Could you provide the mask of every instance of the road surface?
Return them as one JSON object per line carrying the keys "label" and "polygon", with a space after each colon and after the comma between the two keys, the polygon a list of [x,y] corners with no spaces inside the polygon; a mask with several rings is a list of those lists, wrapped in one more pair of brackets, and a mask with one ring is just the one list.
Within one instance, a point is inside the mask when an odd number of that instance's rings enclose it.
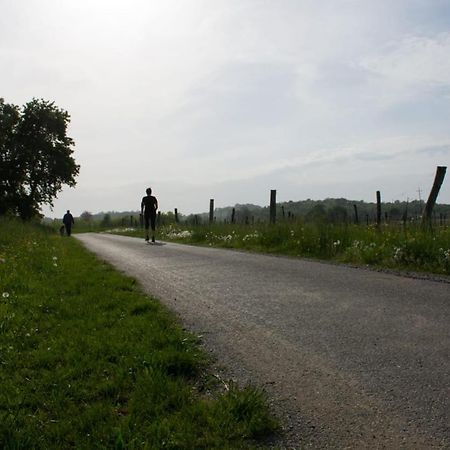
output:
{"label": "road surface", "polygon": [[264,387],[268,393],[274,410],[282,419],[286,432],[283,444],[286,448],[387,448],[391,449],[450,448],[450,283],[421,280],[361,269],[290,258],[173,244],[147,245],[140,239],[103,234],[80,234],[76,236],[88,248],[140,282],[146,292],[155,296],[177,313],[186,327],[202,335],[206,348],[212,349],[228,375],[243,383],[251,382]]}

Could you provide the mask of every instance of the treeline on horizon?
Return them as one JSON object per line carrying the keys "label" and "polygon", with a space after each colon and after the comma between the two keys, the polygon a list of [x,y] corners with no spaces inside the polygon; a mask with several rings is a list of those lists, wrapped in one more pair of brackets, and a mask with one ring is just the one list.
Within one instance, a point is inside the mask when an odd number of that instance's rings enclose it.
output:
{"label": "treeline on horizon", "polygon": [[[376,219],[376,203],[350,200],[343,198],[328,198],[324,200],[312,200],[290,201],[277,203],[276,214],[278,220],[301,220],[310,222],[355,223],[358,218],[358,223],[373,223]],[[231,222],[232,214],[235,209],[235,223],[269,222],[269,206],[262,206],[251,204],[235,204],[237,205],[218,208],[214,209],[214,221],[219,222]],[[408,202],[398,201],[382,203],[382,217],[384,221],[394,222],[405,221],[415,221],[421,218],[425,204],[425,201],[415,200]],[[98,224],[105,227],[112,226],[137,226],[139,222],[139,211],[125,211],[119,212],[115,211],[101,212],[94,214],[86,211],[75,219],[87,223]],[[192,223],[207,223],[209,219],[209,212],[185,215],[178,211],[178,221]],[[445,221],[450,220],[450,204],[436,204],[433,213],[435,221]],[[160,214],[161,224],[175,223],[175,213],[170,211]]]}

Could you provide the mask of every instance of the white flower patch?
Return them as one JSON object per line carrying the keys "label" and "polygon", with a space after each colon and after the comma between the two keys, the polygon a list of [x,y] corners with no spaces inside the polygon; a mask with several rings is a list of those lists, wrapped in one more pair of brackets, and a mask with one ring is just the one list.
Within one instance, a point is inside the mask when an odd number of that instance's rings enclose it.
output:
{"label": "white flower patch", "polygon": [[183,231],[176,232],[178,231],[172,231],[167,234],[167,238],[168,237],[172,239],[176,239],[189,238],[192,236],[192,232],[188,230],[183,230]]}

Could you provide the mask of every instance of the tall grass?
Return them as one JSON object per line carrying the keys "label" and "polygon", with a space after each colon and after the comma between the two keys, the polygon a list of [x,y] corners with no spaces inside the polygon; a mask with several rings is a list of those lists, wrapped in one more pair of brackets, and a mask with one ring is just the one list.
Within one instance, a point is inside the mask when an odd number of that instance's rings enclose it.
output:
{"label": "tall grass", "polygon": [[[410,225],[406,228],[400,225],[382,225],[381,227],[360,225],[319,223],[282,222],[275,225],[264,224],[250,225],[242,225],[220,224],[189,226],[181,224],[176,226],[161,227],[158,231],[159,238],[171,241],[217,247],[240,249],[304,257],[308,257],[350,263],[390,268],[429,272],[450,275],[450,227],[437,227],[432,230],[426,230],[418,226]],[[137,236],[143,234],[139,229],[122,233]]]}
{"label": "tall grass", "polygon": [[156,301],[140,292],[133,280],[116,272],[108,265],[100,262],[71,238],[62,238],[49,229],[0,219],[0,449],[120,448],[139,449],[249,448],[255,443],[251,440],[271,433],[277,427],[269,415],[264,395],[255,388],[238,389],[233,386],[228,392],[218,393],[208,374],[208,360],[199,349],[196,337],[182,330],[169,312]]}

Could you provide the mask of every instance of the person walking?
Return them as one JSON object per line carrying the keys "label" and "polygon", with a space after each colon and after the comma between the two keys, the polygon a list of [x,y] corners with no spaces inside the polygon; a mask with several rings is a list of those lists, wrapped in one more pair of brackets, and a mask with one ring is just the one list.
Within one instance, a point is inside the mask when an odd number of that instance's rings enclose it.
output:
{"label": "person walking", "polygon": [[67,236],[71,236],[71,233],[72,225],[74,225],[74,219],[71,213],[70,214],[70,210],[67,210],[67,211],[63,218],[63,222],[66,232]]}
{"label": "person walking", "polygon": [[152,196],[152,189],[147,187],[146,192],[146,196],[142,198],[141,205],[141,214],[144,218],[144,223],[146,232],[145,241],[149,243],[149,229],[151,226],[152,234],[152,238],[151,240],[154,244],[155,240],[156,217],[156,213],[158,208],[158,203],[156,197]]}

